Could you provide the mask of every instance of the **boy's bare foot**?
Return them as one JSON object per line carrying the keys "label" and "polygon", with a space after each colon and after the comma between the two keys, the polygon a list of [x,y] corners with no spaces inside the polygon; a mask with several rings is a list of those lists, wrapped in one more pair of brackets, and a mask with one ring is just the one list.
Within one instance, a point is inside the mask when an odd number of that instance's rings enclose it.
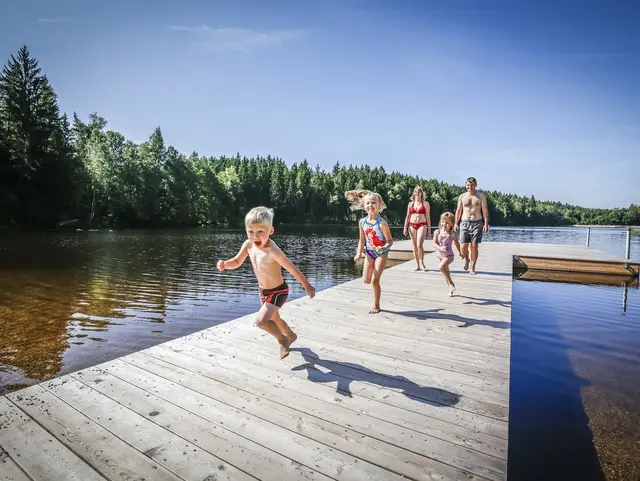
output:
{"label": "boy's bare foot", "polygon": [[474,271],[473,269],[468,273],[471,275],[476,275],[475,269]]}
{"label": "boy's bare foot", "polygon": [[453,294],[456,288],[454,285],[450,285],[449,288],[449,296],[452,297],[453,297]]}
{"label": "boy's bare foot", "polygon": [[378,306],[374,306],[369,312],[371,314],[376,314],[380,312],[380,308]]}
{"label": "boy's bare foot", "polygon": [[288,338],[285,335],[283,340],[280,344],[281,359],[285,358],[290,354],[289,347],[291,343]]}
{"label": "boy's bare foot", "polygon": [[469,259],[465,259],[464,269],[465,271],[469,269]]}
{"label": "boy's bare foot", "polygon": [[289,341],[289,347],[296,341],[298,337],[296,333],[292,331],[291,330],[291,335],[288,335],[287,337]]}
{"label": "boy's bare foot", "polygon": [[413,271],[420,271],[421,269],[422,268],[418,267]]}

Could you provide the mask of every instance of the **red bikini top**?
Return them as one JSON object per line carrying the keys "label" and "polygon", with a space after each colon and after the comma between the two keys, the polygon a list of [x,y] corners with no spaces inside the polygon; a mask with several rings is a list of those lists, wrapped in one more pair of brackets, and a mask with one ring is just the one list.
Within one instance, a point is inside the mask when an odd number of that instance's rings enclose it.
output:
{"label": "red bikini top", "polygon": [[421,203],[418,209],[415,209],[414,206],[414,202],[412,201],[409,212],[411,214],[424,214],[426,211],[424,204],[425,203]]}

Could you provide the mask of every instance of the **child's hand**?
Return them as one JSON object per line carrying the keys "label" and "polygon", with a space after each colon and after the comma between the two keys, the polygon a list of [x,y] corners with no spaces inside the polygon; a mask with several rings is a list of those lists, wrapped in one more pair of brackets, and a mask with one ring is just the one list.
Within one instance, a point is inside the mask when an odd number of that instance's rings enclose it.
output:
{"label": "child's hand", "polygon": [[408,235],[408,230],[406,227],[403,232],[404,236],[407,237]]}
{"label": "child's hand", "polygon": [[358,264],[362,263],[361,262],[361,255],[357,255],[355,256],[354,257],[354,261]]}
{"label": "child's hand", "polygon": [[375,246],[374,249],[377,253],[381,254],[382,253],[386,250],[384,245],[382,246]]}
{"label": "child's hand", "polygon": [[217,263],[217,269],[220,271],[224,271],[226,268],[226,262],[223,260],[219,260]]}
{"label": "child's hand", "polygon": [[311,298],[315,297],[315,288],[312,286],[310,285],[304,288],[308,296]]}

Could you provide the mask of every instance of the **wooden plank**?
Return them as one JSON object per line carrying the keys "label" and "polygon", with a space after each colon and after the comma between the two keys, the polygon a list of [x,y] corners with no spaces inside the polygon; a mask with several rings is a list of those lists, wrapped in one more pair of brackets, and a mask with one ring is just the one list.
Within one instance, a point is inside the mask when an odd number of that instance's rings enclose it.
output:
{"label": "wooden plank", "polygon": [[[146,362],[138,356],[126,358],[133,364],[162,376],[168,376],[172,382],[190,386],[211,396],[220,396],[219,389],[214,383],[209,390],[204,388],[208,383],[201,376],[227,384],[235,382],[236,386],[251,386],[251,394],[276,401],[299,409],[315,409],[310,414],[317,419],[331,420],[332,424],[344,427],[333,432],[348,437],[352,429],[361,435],[353,437],[354,441],[365,441],[364,435],[427,457],[438,459],[444,463],[451,464],[455,460],[457,468],[474,472],[490,479],[499,478],[506,468],[504,461],[497,457],[487,456],[463,447],[422,435],[412,429],[413,425],[395,426],[380,420],[369,419],[367,415],[368,411],[360,409],[350,413],[334,396],[332,406],[319,402],[314,402],[306,392],[298,394],[283,392],[283,387],[288,388],[285,381],[275,385],[271,384],[270,389],[260,389],[252,379],[242,377],[245,373],[234,365],[230,366],[226,376],[218,374],[226,369],[209,364],[204,361],[196,362],[190,360],[186,363],[183,355],[165,351],[164,360],[176,363],[174,369],[167,369],[166,362],[158,365],[158,361]],[[458,436],[457,443],[465,442],[464,436]],[[154,348],[154,358],[156,353],[162,350]],[[182,366],[188,366],[189,375]],[[365,456],[361,450],[359,456]],[[498,442],[492,439],[492,443]]]}
{"label": "wooden plank", "polygon": [[[214,399],[261,418],[334,448],[351,454],[362,460],[377,464],[386,469],[416,479],[433,479],[432,476],[438,475],[445,479],[457,479],[461,476],[469,473],[378,441],[338,427],[331,423],[251,393],[194,373],[184,371],[180,368],[162,364],[137,356],[132,356],[156,373],[122,362],[113,364],[108,373],[99,374],[94,371],[94,375],[103,381],[117,377],[138,383],[150,392],[197,415],[201,412],[200,420],[210,416],[210,401]],[[255,464],[256,473],[260,475],[260,479],[266,479],[263,463],[252,462],[250,456],[244,456],[248,463]],[[274,470],[272,480],[295,479]],[[183,384],[177,384],[164,377],[166,376],[179,380]],[[176,399],[175,392],[183,393]],[[166,403],[158,406],[168,407]],[[100,386],[106,384],[100,381]]]}
{"label": "wooden plank", "polygon": [[218,480],[228,480],[250,481],[254,478],[238,468],[225,462],[207,451],[140,415],[69,376],[65,378],[49,382],[44,385],[49,391],[96,423],[107,429],[116,436],[123,440],[183,479],[203,479],[214,477]]}
{"label": "wooden plank", "polygon": [[[418,343],[423,344],[423,351],[447,352],[452,360],[495,359],[495,365],[509,367],[509,346],[508,337],[503,340],[498,340],[494,337],[480,337],[475,339],[467,337],[457,336],[458,328],[454,331],[450,329],[439,329],[432,327],[425,327],[424,322],[415,319],[402,322],[400,327],[398,320],[392,320],[382,312],[380,316],[376,316],[376,323],[367,322],[359,317],[348,312],[342,312],[341,315],[333,315],[326,322],[323,318],[322,326],[329,330],[335,328],[340,332],[345,329],[356,330],[372,340],[379,339],[395,339],[398,344],[411,345]],[[307,307],[301,307],[294,310],[283,311],[282,315],[294,329],[302,330],[319,316],[318,310]]]}
{"label": "wooden plank", "polygon": [[590,259],[565,259],[554,257],[546,257],[538,256],[534,257],[528,256],[517,256],[517,260],[522,263],[529,269],[559,271],[565,271],[585,273],[618,275],[622,276],[637,275],[640,265],[629,261],[624,262]]}
{"label": "wooden plank", "polygon": [[[237,433],[249,437],[256,442],[264,446],[276,446],[280,453],[306,466],[312,466],[318,471],[334,479],[341,477],[355,480],[367,480],[378,479],[401,480],[400,476],[370,463],[357,461],[354,457],[317,442],[252,415],[212,399],[207,401],[199,396],[198,401],[205,406],[207,413],[207,418]],[[185,395],[185,391],[180,391],[181,395]],[[203,415],[204,411],[198,414]]]}
{"label": "wooden plank", "polygon": [[337,315],[325,317],[316,312],[299,308],[293,311],[297,334],[330,344],[335,343],[340,346],[344,341],[353,346],[357,344],[358,349],[367,351],[371,349],[382,354],[398,358],[409,357],[415,362],[436,367],[443,365],[450,366],[453,362],[462,370],[472,368],[473,373],[477,372],[474,368],[482,366],[488,369],[495,369],[497,377],[508,377],[510,363],[507,354],[495,355],[495,348],[492,353],[473,351],[470,355],[469,350],[451,345],[441,346],[433,338],[428,338],[428,348],[426,348],[425,336],[429,335],[429,331],[423,328],[422,332],[410,333],[385,334],[371,331],[370,324],[344,321],[340,323]]}
{"label": "wooden plank", "polygon": [[[432,391],[445,390],[453,390],[466,398],[492,404],[492,412],[504,411],[499,407],[508,408],[508,403],[503,395],[508,389],[507,382],[498,380],[493,383],[487,380],[458,373],[431,368],[395,358],[372,354],[360,350],[315,342],[307,338],[301,346],[305,347],[304,353],[321,365],[331,366],[332,370],[345,374],[356,379],[368,378],[383,383],[389,383],[392,379],[411,378],[405,383],[428,396]],[[233,338],[227,350],[251,362],[267,363],[275,369],[281,370],[289,361],[276,358],[276,343],[265,337],[263,341],[253,343],[250,349],[233,349]],[[190,345],[206,349],[210,344],[206,335],[190,340]],[[242,326],[233,331],[237,335],[241,332]],[[358,363],[349,362],[348,359],[358,359]],[[421,390],[418,385],[430,386]],[[258,337],[269,335],[257,333]],[[246,326],[250,331],[252,326]]]}
{"label": "wooden plank", "polygon": [[20,409],[6,397],[0,397],[0,452],[4,452],[0,466],[0,478],[21,480],[30,479],[38,480],[43,479],[53,479],[63,481],[104,481],[105,478],[101,476],[57,439],[35,422],[30,416]]}
{"label": "wooden plank", "polygon": [[[263,388],[265,382],[271,387],[288,389],[333,404],[337,403],[358,413],[365,413],[376,418],[402,426],[413,426],[416,430],[422,425],[426,429],[434,425],[436,420],[468,428],[476,432],[483,432],[502,439],[507,439],[506,423],[502,420],[480,414],[473,410],[464,409],[468,405],[475,410],[475,403],[460,399],[454,408],[444,409],[442,404],[435,401],[422,402],[409,395],[369,383],[351,379],[345,377],[343,383],[349,382],[347,392],[339,382],[343,377],[329,372],[325,377],[322,370],[315,372],[310,383],[308,375],[300,370],[290,370],[287,375],[264,369],[256,370],[253,364],[232,355],[214,354],[206,350],[190,346],[183,349],[170,349],[158,346],[144,353],[157,359],[175,364],[189,365],[189,370],[208,376],[217,376],[226,365],[232,365],[235,373],[244,375],[244,382],[251,383]],[[472,433],[468,433],[470,439],[475,439]],[[221,382],[233,382],[227,379]],[[402,386],[400,379],[397,385]]]}
{"label": "wooden plank", "polygon": [[514,272],[517,279],[525,281],[548,282],[552,282],[578,284],[589,284],[619,286],[639,287],[639,278],[636,276],[629,275],[576,272],[557,271],[534,269],[527,269]]}
{"label": "wooden plank", "polygon": [[[277,446],[263,446],[226,428],[223,424],[218,424],[208,419],[210,415],[209,406],[205,406],[194,397],[192,391],[195,386],[187,384],[179,385],[120,360],[116,360],[103,365],[99,368],[92,368],[70,375],[74,378],[158,425],[170,430],[181,437],[259,479],[266,481],[292,480],[327,481],[331,479],[314,470],[293,461],[276,452]],[[217,387],[224,389],[224,384]]]}
{"label": "wooden plank", "polygon": [[13,459],[11,459],[6,451],[0,446],[0,481],[33,481],[33,479],[26,474]]}
{"label": "wooden plank", "polygon": [[[131,446],[56,397],[39,384],[21,391],[7,395],[18,406],[78,456],[109,480],[147,479],[151,480],[174,481],[182,479]],[[163,442],[159,437],[149,449]],[[41,455],[33,455],[38,462],[44,461]],[[135,433],[135,426],[128,426]],[[140,430],[138,434],[145,435]],[[72,479],[86,479],[80,477]]]}
{"label": "wooden plank", "polygon": [[[407,356],[394,356],[395,351],[385,352],[382,347],[378,351],[362,349],[353,343],[324,342],[330,338],[318,340],[311,336],[305,336],[303,341],[297,344],[297,348],[308,362],[316,362],[323,366],[340,369],[346,365],[341,359],[354,359],[353,351],[357,351],[362,363],[349,363],[349,369],[362,371],[367,375],[389,377],[408,376],[416,382],[421,380],[426,383],[433,383],[440,379],[440,385],[461,386],[460,390],[471,395],[467,387],[481,387],[485,391],[499,394],[498,399],[502,399],[509,378],[494,378],[491,374],[477,367],[474,375],[415,362]],[[239,352],[257,352],[271,359],[277,351],[275,342],[268,335],[249,326],[241,326],[224,335],[205,333],[192,341],[196,346],[207,348],[213,342],[220,342]],[[485,401],[492,396],[483,395]],[[352,374],[362,376],[363,374],[356,372]]]}

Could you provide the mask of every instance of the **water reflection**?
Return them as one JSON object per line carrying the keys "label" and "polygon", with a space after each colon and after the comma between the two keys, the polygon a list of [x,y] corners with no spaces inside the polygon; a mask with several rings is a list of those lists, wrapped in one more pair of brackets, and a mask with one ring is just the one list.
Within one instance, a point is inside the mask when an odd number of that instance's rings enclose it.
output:
{"label": "water reflection", "polygon": [[[92,365],[251,313],[259,307],[256,282],[248,261],[237,271],[221,273],[215,269],[216,259],[234,256],[244,239],[244,232],[192,229],[166,232],[99,232],[59,234],[24,234],[1,238],[0,315],[0,393]],[[319,290],[360,276],[360,269],[352,260],[356,240],[352,232],[344,236],[309,234],[281,234],[274,237]],[[292,299],[305,295],[301,286],[288,275]]]}
{"label": "water reflection", "polygon": [[[623,287],[515,281],[513,287],[510,393],[509,458],[509,478],[515,481],[544,479],[549,481],[574,479],[599,481],[640,479],[640,385],[637,381],[640,371],[640,290],[636,287]],[[629,297],[626,313],[620,311],[619,302],[622,291]]]}

